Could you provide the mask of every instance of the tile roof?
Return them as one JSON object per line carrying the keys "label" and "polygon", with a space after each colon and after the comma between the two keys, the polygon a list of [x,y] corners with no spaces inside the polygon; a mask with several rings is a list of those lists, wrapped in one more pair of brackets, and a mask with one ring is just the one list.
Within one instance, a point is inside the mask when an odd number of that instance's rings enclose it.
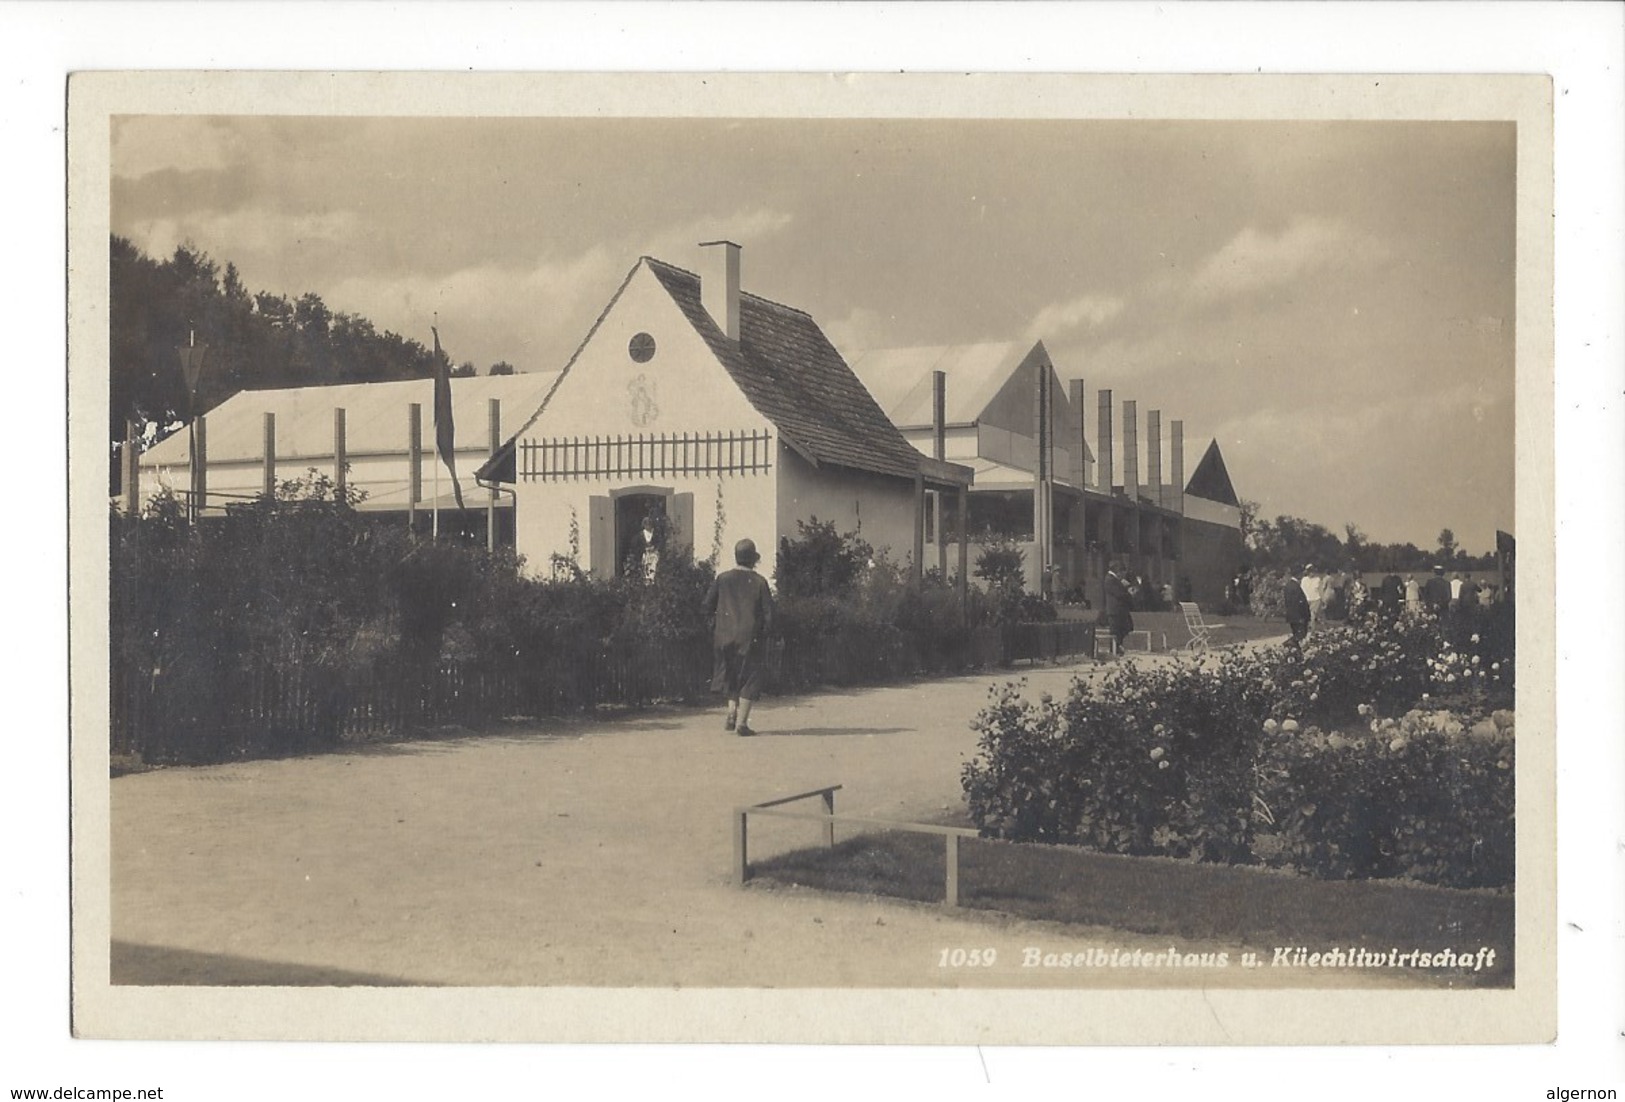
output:
{"label": "tile roof", "polygon": [[811,317],[804,312],[746,293],[741,294],[740,342],[729,342],[701,303],[699,276],[646,256],[642,258],[717,357],[751,405],[776,426],[787,443],[813,462],[912,478],[920,469],[920,455],[904,438]]}

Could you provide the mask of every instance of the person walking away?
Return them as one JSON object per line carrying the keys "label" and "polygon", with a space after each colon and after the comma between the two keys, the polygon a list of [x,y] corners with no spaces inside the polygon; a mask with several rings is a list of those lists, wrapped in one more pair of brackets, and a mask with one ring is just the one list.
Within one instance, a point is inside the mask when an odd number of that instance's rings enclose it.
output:
{"label": "person walking away", "polygon": [[1312,628],[1319,627],[1324,611],[1324,591],[1326,579],[1317,572],[1312,564],[1307,564],[1299,578],[1300,588],[1307,600],[1309,611],[1309,623]]}
{"label": "person walking away", "polygon": [[1458,571],[1450,581],[1450,592],[1449,607],[1452,612],[1458,611],[1462,606],[1462,596],[1464,585],[1464,575]]}
{"label": "person walking away", "polygon": [[1283,585],[1282,597],[1285,616],[1291,635],[1291,643],[1300,646],[1307,634],[1312,617],[1311,602],[1306,593],[1297,571],[1289,570]]}
{"label": "person walking away", "polygon": [[714,669],[711,690],[725,694],[728,706],[725,729],[743,737],[755,734],[748,722],[752,708],[760,694],[763,660],[772,623],[774,606],[768,582],[754,571],[760,556],[752,540],[743,538],[735,546],[736,567],[716,576],[702,602],[704,612],[715,617],[713,637]]}
{"label": "person walking away", "polygon": [[1108,570],[1104,583],[1104,606],[1101,618],[1109,632],[1113,642],[1113,657],[1122,656],[1124,639],[1134,626],[1131,612],[1132,598],[1129,586],[1121,574],[1121,564],[1113,563]]}
{"label": "person walking away", "polygon": [[1404,604],[1404,584],[1398,575],[1390,572],[1382,581],[1380,591],[1380,600],[1389,613],[1397,613]]}
{"label": "person walking away", "polygon": [[1468,577],[1463,582],[1459,603],[1461,609],[1471,614],[1482,606],[1482,589],[1475,579]]}
{"label": "person walking away", "polygon": [[1422,586],[1421,597],[1423,605],[1442,620],[1448,615],[1451,602],[1451,589],[1449,581],[1444,577],[1444,569],[1442,565],[1434,565],[1433,574]]}

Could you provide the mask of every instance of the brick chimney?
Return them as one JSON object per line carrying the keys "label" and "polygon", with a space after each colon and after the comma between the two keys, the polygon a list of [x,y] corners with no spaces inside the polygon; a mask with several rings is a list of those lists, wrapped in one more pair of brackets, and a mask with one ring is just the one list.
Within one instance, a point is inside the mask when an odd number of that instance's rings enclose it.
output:
{"label": "brick chimney", "polygon": [[701,247],[707,250],[701,273],[701,298],[703,307],[729,341],[738,342],[740,337],[740,245],[726,240],[701,242]]}

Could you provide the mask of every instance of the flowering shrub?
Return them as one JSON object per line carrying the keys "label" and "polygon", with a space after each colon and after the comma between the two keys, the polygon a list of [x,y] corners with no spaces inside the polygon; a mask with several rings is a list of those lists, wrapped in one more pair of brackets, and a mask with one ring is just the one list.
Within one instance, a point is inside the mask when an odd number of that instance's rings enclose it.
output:
{"label": "flowering shrub", "polygon": [[1513,785],[1514,731],[1510,711],[1469,722],[1451,711],[1412,711],[1397,719],[1370,719],[1367,732],[1351,735],[1311,728],[1301,732],[1268,731],[1260,749],[1258,811],[1261,818],[1258,852],[1268,862],[1335,878],[1400,876],[1453,887],[1496,887],[1512,883],[1514,871]]}
{"label": "flowering shrub", "polygon": [[1035,705],[1022,700],[1017,685],[998,686],[974,725],[982,734],[979,757],[965,766],[962,777],[971,816],[986,833],[1007,838],[1085,843],[1102,851],[1135,854],[1160,853],[1219,861],[1243,860],[1249,848],[1252,744],[1268,697],[1246,678],[1221,675],[1190,662],[1154,669],[1126,666],[1111,673],[1094,693],[1078,681],[1064,703],[1044,697]]}
{"label": "flowering shrub", "polygon": [[[1436,619],[1404,616],[1388,626],[1363,624],[1316,633],[1302,648],[1276,647],[1251,656],[1227,652],[1204,664],[1184,660],[1160,667],[1122,666],[1093,686],[1079,679],[1065,700],[1024,701],[1018,685],[999,686],[976,721],[980,752],[962,771],[971,819],[990,837],[1083,844],[1106,852],[1165,855],[1235,863],[1266,862],[1329,878],[1402,876],[1452,886],[1502,886],[1512,880],[1512,713],[1481,708],[1414,710],[1432,694],[1446,649]],[[1443,667],[1478,669],[1468,656]]]}
{"label": "flowering shrub", "polygon": [[1366,621],[1315,631],[1303,641],[1301,648],[1280,647],[1260,658],[1280,692],[1274,710],[1277,717],[1292,716],[1302,721],[1337,723],[1350,721],[1360,703],[1370,703],[1389,713],[1405,709],[1430,688],[1431,674],[1428,662],[1441,652],[1442,638],[1437,620],[1424,612],[1382,621]]}

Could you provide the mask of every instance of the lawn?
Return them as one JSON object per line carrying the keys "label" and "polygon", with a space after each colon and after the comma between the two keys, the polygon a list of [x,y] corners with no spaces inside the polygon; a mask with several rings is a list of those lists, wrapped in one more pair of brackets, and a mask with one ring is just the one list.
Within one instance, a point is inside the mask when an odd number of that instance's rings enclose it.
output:
{"label": "lawn", "polygon": [[[1278,871],[1207,864],[1163,858],[1104,855],[1072,847],[964,839],[960,847],[960,905],[1025,918],[1197,940],[1235,941],[1269,958],[1274,947],[1307,946],[1313,949],[1359,946],[1371,951],[1494,948],[1496,965],[1481,972],[1432,976],[1447,986],[1511,986],[1514,898],[1506,893],[1452,890],[1391,881],[1321,881]],[[937,836],[882,831],[848,839],[833,846],[802,849],[752,863],[754,881],[938,903],[944,899],[944,841]]]}

